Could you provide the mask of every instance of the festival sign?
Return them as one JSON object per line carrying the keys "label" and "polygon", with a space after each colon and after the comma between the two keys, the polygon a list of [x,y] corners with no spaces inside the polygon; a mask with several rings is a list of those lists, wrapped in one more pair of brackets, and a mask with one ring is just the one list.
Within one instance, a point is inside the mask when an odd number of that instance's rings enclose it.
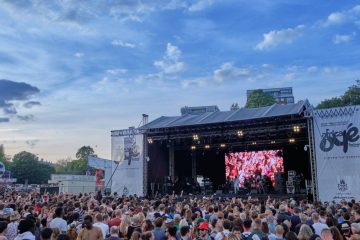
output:
{"label": "festival sign", "polygon": [[350,106],[348,107],[334,108],[314,111],[314,131],[315,141],[316,163],[318,184],[319,198],[322,201],[340,201],[342,198],[348,200],[353,198],[360,199],[360,176],[359,172],[360,166],[360,106]]}
{"label": "festival sign", "polygon": [[132,128],[124,130],[112,131],[112,161],[117,161],[120,163],[113,170],[113,174],[111,184],[112,185],[111,190],[112,192],[116,192],[120,195],[132,195],[136,194],[142,196],[144,192],[143,185],[144,176],[143,163],[143,149],[144,137],[137,129]]}

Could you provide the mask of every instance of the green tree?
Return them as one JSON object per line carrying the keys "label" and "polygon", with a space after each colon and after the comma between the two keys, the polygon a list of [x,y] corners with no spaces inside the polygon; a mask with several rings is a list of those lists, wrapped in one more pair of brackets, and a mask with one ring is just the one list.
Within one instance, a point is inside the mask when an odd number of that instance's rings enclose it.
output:
{"label": "green tree", "polygon": [[76,158],[79,159],[86,159],[90,156],[95,156],[93,148],[89,146],[84,146],[79,149],[78,150],[76,154]]}
{"label": "green tree", "polygon": [[38,184],[45,183],[50,179],[50,175],[55,172],[53,164],[46,162],[42,160],[40,161],[37,156],[28,152],[24,151],[17,154],[13,157],[12,162],[11,168],[14,175],[17,179],[17,182],[21,183],[25,183],[26,179],[30,183]]}
{"label": "green tree", "polygon": [[275,99],[269,94],[260,89],[256,90],[254,90],[249,96],[246,103],[245,107],[248,108],[256,108],[268,106],[272,105],[277,102],[275,100]]}
{"label": "green tree", "polygon": [[359,105],[360,103],[360,80],[356,80],[356,84],[352,85],[348,89],[342,96],[338,97],[334,97],[330,99],[326,99],[319,103],[316,107],[318,109],[330,108],[354,105]]}

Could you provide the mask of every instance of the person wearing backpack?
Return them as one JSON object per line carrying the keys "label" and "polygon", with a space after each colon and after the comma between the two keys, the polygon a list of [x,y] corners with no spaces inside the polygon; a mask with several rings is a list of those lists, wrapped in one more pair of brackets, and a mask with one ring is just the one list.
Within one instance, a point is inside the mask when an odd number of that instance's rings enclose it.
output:
{"label": "person wearing backpack", "polygon": [[244,232],[242,233],[241,240],[250,240],[250,235],[252,234],[251,231],[252,221],[250,219],[246,219],[243,223]]}

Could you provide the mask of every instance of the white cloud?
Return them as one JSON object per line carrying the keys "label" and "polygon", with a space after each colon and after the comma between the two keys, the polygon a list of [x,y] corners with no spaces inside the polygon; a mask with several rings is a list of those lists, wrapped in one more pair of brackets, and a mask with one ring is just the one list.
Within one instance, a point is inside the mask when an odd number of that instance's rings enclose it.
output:
{"label": "white cloud", "polygon": [[318,71],[318,67],[316,66],[311,66],[307,68],[307,71],[311,73],[317,72]]}
{"label": "white cloud", "polygon": [[300,25],[294,28],[289,28],[281,30],[274,30],[264,34],[263,37],[264,37],[263,41],[262,41],[256,45],[255,49],[260,50],[264,50],[268,49],[272,47],[275,47],[281,44],[291,44],[293,41],[302,36],[305,27],[304,25]]}
{"label": "white cloud", "polygon": [[211,80],[212,79],[208,78],[204,77],[206,78],[198,78],[186,80],[181,81],[181,84],[182,88],[197,87],[204,87],[208,85]]}
{"label": "white cloud", "polygon": [[346,21],[346,15],[344,13],[338,12],[333,12],[335,13],[331,13],[328,17],[325,23],[326,26],[340,24]]}
{"label": "white cloud", "polygon": [[348,35],[344,35],[336,34],[333,39],[333,43],[335,44],[346,43],[351,41],[355,38],[356,34],[356,32],[354,32]]}
{"label": "white cloud", "polygon": [[84,53],[78,52],[74,54],[75,57],[80,58],[84,57]]}
{"label": "white cloud", "polygon": [[118,46],[130,48],[135,48],[136,46],[136,44],[131,43],[116,39],[112,41],[111,44],[115,46]]}
{"label": "white cloud", "polygon": [[112,75],[122,74],[127,73],[128,70],[123,68],[115,68],[113,69],[109,69],[105,72]]}
{"label": "white cloud", "polygon": [[215,82],[221,83],[227,80],[235,80],[241,77],[246,77],[250,75],[250,69],[246,68],[240,68],[233,66],[233,63],[229,62],[225,62],[227,63],[222,64],[219,69],[214,70],[213,74],[213,78]]}
{"label": "white cloud", "polygon": [[208,7],[210,7],[212,4],[213,6],[214,0],[198,0],[198,1],[191,5],[190,5],[188,9],[190,12],[201,11]]}
{"label": "white cloud", "polygon": [[180,61],[180,60],[182,53],[180,49],[176,46],[171,44],[172,43],[167,43],[167,46],[165,54],[162,60],[154,61],[154,66],[155,66],[161,69],[164,73],[168,74],[172,74],[184,71],[185,69],[185,63]]}

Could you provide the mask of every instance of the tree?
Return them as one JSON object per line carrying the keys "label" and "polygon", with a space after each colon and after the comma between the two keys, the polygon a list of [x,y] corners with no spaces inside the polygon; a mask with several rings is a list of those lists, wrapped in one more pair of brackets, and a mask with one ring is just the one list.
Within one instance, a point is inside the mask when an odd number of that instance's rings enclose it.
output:
{"label": "tree", "polygon": [[249,96],[246,103],[245,107],[248,108],[256,108],[268,106],[272,105],[276,103],[275,99],[269,94],[260,89],[256,90],[254,90]]}
{"label": "tree", "polygon": [[17,178],[17,182],[21,183],[25,183],[26,180],[28,180],[28,183],[40,184],[45,183],[50,179],[50,175],[55,172],[53,164],[41,160],[40,162],[37,156],[28,152],[24,151],[17,154],[13,157],[12,162],[11,168],[15,178]]}
{"label": "tree", "polygon": [[356,80],[356,84],[352,85],[348,89],[342,96],[338,97],[334,97],[330,99],[326,99],[319,103],[316,107],[318,109],[330,108],[354,105],[359,105],[360,103],[360,80]]}
{"label": "tree", "polygon": [[79,149],[78,150],[76,154],[76,158],[80,160],[81,159],[86,159],[90,156],[95,156],[93,148],[89,146],[84,146]]}

